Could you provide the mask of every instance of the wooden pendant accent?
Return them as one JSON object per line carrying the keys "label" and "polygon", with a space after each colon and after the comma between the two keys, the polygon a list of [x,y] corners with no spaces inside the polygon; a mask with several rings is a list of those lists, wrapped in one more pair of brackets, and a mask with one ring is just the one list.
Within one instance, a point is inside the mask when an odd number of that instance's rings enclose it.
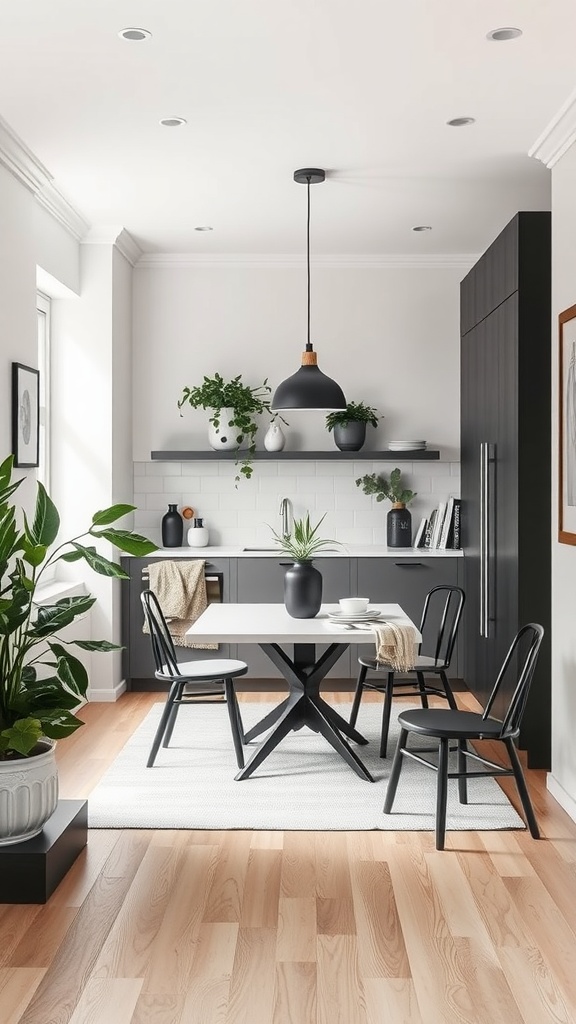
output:
{"label": "wooden pendant accent", "polygon": [[303,366],[308,365],[317,365],[317,353],[314,351],[304,351],[302,354],[302,358],[301,362]]}

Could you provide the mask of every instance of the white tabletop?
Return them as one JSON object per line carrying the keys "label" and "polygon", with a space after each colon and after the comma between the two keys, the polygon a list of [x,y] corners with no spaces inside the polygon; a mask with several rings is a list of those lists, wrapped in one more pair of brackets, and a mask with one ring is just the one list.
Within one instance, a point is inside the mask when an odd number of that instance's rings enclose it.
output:
{"label": "white tabletop", "polygon": [[[261,643],[332,643],[363,644],[370,643],[374,637],[371,632],[353,628],[348,629],[333,623],[328,617],[328,612],[339,611],[339,604],[323,604],[316,618],[297,619],[290,616],[283,604],[265,603],[245,604],[223,603],[211,603],[186,633],[198,642]],[[413,626],[415,643],[421,642],[421,635],[417,627],[398,604],[374,604],[369,607],[381,611],[380,621]]]}

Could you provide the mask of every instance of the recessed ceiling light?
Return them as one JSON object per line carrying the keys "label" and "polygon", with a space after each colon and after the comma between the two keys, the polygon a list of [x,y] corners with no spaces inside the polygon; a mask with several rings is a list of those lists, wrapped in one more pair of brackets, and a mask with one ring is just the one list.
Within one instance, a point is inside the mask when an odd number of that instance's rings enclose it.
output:
{"label": "recessed ceiling light", "polygon": [[209,232],[213,230],[213,226],[198,226],[193,230],[197,231],[202,232]]}
{"label": "recessed ceiling light", "polygon": [[186,119],[179,117],[168,117],[160,120],[160,124],[164,126],[171,127],[177,127],[188,124],[187,123]]}
{"label": "recessed ceiling light", "polygon": [[420,225],[412,227],[414,228],[411,229],[416,232],[422,232],[431,231],[432,229],[433,228],[429,225]]}
{"label": "recessed ceiling light", "polygon": [[520,37],[522,34],[522,30],[512,27],[504,27],[489,31],[486,38],[491,41],[506,41]]}
{"label": "recessed ceiling light", "polygon": [[141,28],[130,27],[122,30],[118,33],[119,37],[129,41],[142,41],[151,37],[151,32],[145,29]]}
{"label": "recessed ceiling light", "polygon": [[459,127],[469,125],[475,123],[475,118],[471,117],[458,117],[445,122],[450,126]]}

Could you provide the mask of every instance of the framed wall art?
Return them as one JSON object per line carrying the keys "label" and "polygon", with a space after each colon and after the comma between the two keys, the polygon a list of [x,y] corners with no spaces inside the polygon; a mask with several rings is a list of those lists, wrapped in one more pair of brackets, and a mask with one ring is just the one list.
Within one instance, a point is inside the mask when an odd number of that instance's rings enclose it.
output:
{"label": "framed wall art", "polygon": [[576,304],[559,313],[559,390],[558,394],[559,418],[559,477],[558,481],[559,501],[559,522],[558,539],[560,543],[576,545]]}
{"label": "framed wall art", "polygon": [[38,467],[39,463],[39,371],[19,363],[12,363],[12,447],[15,467],[28,468]]}

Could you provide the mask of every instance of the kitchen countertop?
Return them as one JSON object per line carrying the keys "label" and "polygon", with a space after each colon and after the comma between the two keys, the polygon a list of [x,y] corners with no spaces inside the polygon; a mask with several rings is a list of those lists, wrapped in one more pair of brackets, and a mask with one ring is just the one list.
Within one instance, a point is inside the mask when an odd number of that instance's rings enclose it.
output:
{"label": "kitchen countertop", "polygon": [[[314,560],[325,558],[359,558],[363,557],[408,558],[462,557],[464,551],[450,549],[396,548],[374,545],[344,545],[333,550],[321,551],[314,555]],[[276,548],[272,549],[257,549],[257,545],[243,547],[230,545],[210,546],[200,548],[187,546],[175,548],[160,548],[149,557],[180,558],[280,558],[285,560],[290,557]]]}

